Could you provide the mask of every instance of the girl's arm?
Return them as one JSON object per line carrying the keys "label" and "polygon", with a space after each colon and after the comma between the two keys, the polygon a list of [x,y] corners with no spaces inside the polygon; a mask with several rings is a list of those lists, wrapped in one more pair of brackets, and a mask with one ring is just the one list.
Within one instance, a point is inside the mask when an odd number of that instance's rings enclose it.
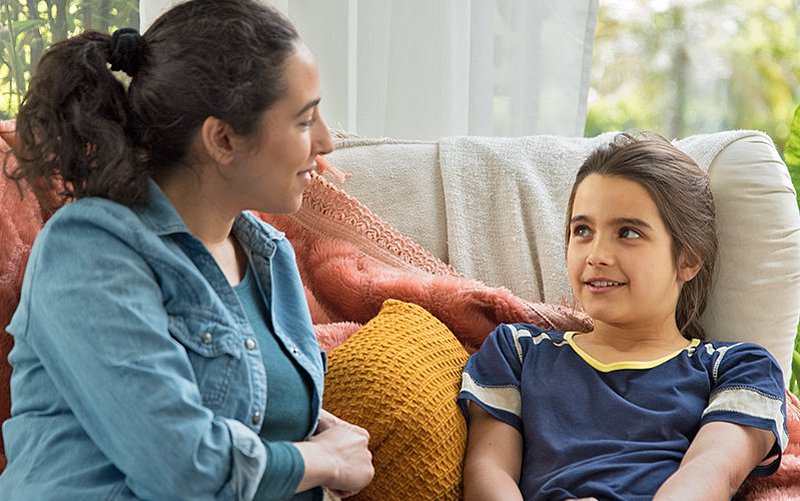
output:
{"label": "girl's arm", "polygon": [[730,499],[755,467],[763,461],[775,442],[775,437],[771,431],[720,421],[715,421],[704,424],[692,442],[678,469],[661,487],[653,500],[659,501],[672,500],[688,501],[693,500]]}
{"label": "girl's arm", "polygon": [[523,500],[518,485],[520,475],[522,456],[522,436],[517,429],[493,417],[473,402],[469,404],[469,414],[468,444],[465,461],[463,479],[464,501],[477,500]]}

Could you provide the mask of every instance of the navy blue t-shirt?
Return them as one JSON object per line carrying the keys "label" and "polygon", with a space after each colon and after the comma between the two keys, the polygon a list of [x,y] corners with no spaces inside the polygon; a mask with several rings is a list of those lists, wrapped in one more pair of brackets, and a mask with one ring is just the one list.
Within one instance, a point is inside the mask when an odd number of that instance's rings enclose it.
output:
{"label": "navy blue t-shirt", "polygon": [[555,500],[593,496],[605,500],[649,499],[678,466],[701,425],[715,420],[773,431],[776,444],[752,475],[768,475],[776,470],[788,439],[785,417],[785,395],[781,368],[766,350],[754,344],[694,341],[686,348],[658,360],[604,364],[582,351],[572,339],[573,333],[546,331],[524,324],[501,324],[490,334],[478,352],[471,357],[464,371],[459,403],[466,415],[468,401],[474,401],[496,418],[518,429],[524,438],[520,488],[525,500]]}

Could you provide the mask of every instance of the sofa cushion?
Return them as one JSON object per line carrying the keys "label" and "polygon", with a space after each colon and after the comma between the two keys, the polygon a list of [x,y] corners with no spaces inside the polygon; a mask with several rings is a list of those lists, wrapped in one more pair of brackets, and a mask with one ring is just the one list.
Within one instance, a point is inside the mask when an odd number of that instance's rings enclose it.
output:
{"label": "sofa cushion", "polygon": [[[720,248],[717,263],[716,275],[706,311],[701,320],[711,339],[754,342],[768,349],[781,365],[786,381],[790,375],[794,341],[800,313],[800,218],[795,192],[787,169],[769,137],[759,132],[740,136],[720,150],[707,167],[715,200]],[[709,145],[717,134],[693,137],[705,145]],[[702,160],[699,150],[683,145],[690,154],[694,152]]]}
{"label": "sofa cushion", "polygon": [[374,480],[354,499],[460,499],[462,463],[466,445],[466,425],[456,403],[463,368],[469,356],[447,327],[420,306],[395,300],[386,300],[379,314],[330,354],[325,393],[325,408],[341,418],[365,428],[370,432],[370,444],[375,470]]}

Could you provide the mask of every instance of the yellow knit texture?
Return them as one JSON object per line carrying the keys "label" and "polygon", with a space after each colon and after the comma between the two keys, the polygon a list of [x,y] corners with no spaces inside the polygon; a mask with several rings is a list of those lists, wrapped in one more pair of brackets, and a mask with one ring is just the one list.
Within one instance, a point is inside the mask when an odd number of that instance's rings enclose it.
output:
{"label": "yellow knit texture", "polygon": [[447,327],[420,306],[395,300],[386,300],[378,314],[344,343],[330,353],[325,391],[324,408],[341,418],[365,428],[369,431],[375,475],[369,486],[351,500],[456,500],[460,498],[463,460],[466,444],[466,424],[456,403],[463,368],[469,356]]}

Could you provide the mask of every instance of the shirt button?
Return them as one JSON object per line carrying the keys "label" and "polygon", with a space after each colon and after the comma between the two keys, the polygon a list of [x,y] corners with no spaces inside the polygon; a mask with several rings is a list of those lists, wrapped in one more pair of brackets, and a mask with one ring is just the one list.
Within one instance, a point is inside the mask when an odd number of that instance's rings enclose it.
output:
{"label": "shirt button", "polygon": [[252,414],[251,418],[251,422],[255,425],[259,424],[261,420],[261,414],[258,410]]}
{"label": "shirt button", "polygon": [[213,340],[213,335],[207,332],[202,335],[201,340],[203,344],[211,344]]}
{"label": "shirt button", "polygon": [[253,339],[249,338],[245,340],[245,346],[247,350],[251,350],[255,349],[256,345],[256,343]]}
{"label": "shirt button", "polygon": [[299,354],[299,350],[295,347],[294,346],[291,350],[291,352],[294,354],[292,355],[298,356]]}

